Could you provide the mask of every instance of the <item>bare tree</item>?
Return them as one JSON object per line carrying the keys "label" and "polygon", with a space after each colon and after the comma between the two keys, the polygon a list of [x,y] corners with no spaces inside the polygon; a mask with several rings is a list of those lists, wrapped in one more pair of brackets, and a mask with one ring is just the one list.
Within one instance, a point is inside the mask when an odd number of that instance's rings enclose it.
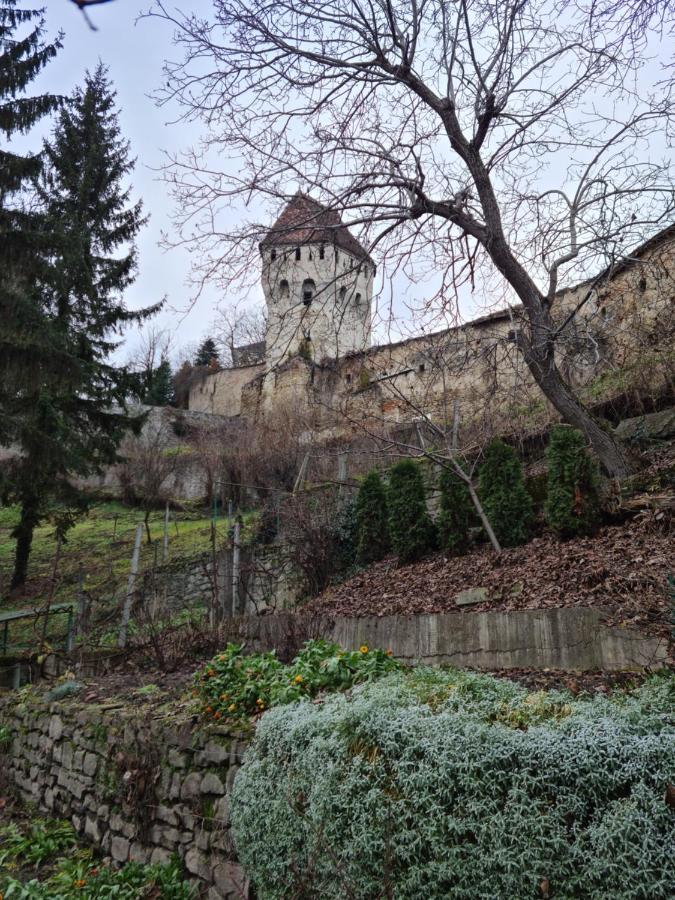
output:
{"label": "bare tree", "polygon": [[121,455],[124,460],[120,472],[120,479],[126,500],[132,502],[140,502],[144,511],[144,522],[148,545],[152,542],[149,524],[149,518],[152,510],[165,503],[170,497],[171,482],[181,463],[182,448],[171,445],[164,417],[147,421],[138,437],[128,437],[123,446]]}
{"label": "bare tree", "polygon": [[225,367],[248,364],[259,361],[260,347],[265,341],[267,324],[265,310],[263,306],[244,306],[237,302],[232,304],[221,306],[212,327],[212,331],[218,343],[220,364]]}
{"label": "bare tree", "polygon": [[[358,0],[215,0],[214,23],[170,12],[160,1],[155,13],[174,23],[184,56],[180,63],[166,65],[168,87],[163,97],[181,101],[187,116],[202,116],[208,124],[204,153],[176,158],[166,171],[179,203],[179,234],[200,244],[204,269],[228,281],[250,272],[263,225],[252,221],[226,235],[216,226],[223,208],[240,198],[287,199],[298,184],[350,218],[388,273],[414,273],[416,267],[432,264],[440,280],[434,303],[447,306],[469,285],[483,284],[494,296],[496,272],[503,301],[519,306],[524,322],[514,336],[536,383],[564,419],[584,432],[610,475],[622,476],[631,468],[620,446],[584,407],[556,365],[555,344],[571,320],[555,315],[559,290],[598,271],[610,274],[616,261],[672,217],[675,205],[668,165],[661,158],[673,120],[672,86],[647,83],[635,42],[615,0],[566,3],[557,0],[429,0],[422,2],[380,0],[364,5]],[[215,171],[208,152],[212,148],[237,161],[234,173]],[[634,12],[648,30],[650,3],[633,1]]]}
{"label": "bare tree", "polygon": [[169,332],[152,325],[141,331],[138,343],[134,350],[129,354],[128,364],[133,370],[143,373],[150,373],[156,369],[163,360],[170,357],[172,349],[172,338]]}

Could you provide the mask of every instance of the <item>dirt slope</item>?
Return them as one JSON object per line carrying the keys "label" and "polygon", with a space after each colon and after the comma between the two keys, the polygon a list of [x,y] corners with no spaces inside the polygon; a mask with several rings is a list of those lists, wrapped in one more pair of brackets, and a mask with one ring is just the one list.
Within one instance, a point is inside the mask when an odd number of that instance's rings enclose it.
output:
{"label": "dirt slope", "polygon": [[[540,536],[523,546],[504,550],[500,556],[484,545],[463,557],[449,558],[439,553],[416,564],[398,568],[395,559],[386,559],[329,590],[309,603],[309,608],[332,615],[367,616],[456,611],[467,612],[581,606],[606,608],[608,623],[636,626],[649,633],[667,635],[671,632],[675,600],[669,596],[668,575],[675,574],[675,536],[665,528],[656,531],[634,522],[602,528],[595,537],[560,542],[551,535]],[[461,608],[455,604],[455,597],[461,590],[486,587],[489,600]]]}

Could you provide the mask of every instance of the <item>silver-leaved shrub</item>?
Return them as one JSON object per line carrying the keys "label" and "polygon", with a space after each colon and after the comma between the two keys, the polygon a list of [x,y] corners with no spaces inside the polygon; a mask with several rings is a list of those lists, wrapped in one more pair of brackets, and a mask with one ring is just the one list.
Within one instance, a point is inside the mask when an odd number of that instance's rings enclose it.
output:
{"label": "silver-leaved shrub", "polygon": [[252,746],[234,783],[232,821],[238,855],[252,878],[259,898],[395,898],[399,900],[520,900],[539,897],[620,900],[670,897],[675,880],[675,811],[664,801],[667,782],[675,783],[675,681],[657,677],[630,694],[577,700],[565,693],[530,693],[510,682],[481,675],[420,669],[410,674],[398,673],[316,704],[305,702],[272,710],[262,718]]}

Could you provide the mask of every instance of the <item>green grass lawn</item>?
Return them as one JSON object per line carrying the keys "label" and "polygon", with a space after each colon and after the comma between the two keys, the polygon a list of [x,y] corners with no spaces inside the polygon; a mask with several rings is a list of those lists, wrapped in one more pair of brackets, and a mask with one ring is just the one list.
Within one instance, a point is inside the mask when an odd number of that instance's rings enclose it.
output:
{"label": "green grass lawn", "polygon": [[[127,507],[118,502],[100,502],[92,506],[87,514],[69,531],[63,544],[56,578],[53,603],[74,601],[78,596],[80,571],[83,575],[85,589],[99,607],[124,594],[129,572],[136,527],[143,522],[144,514],[140,509]],[[11,577],[15,542],[10,534],[18,518],[18,509],[14,507],[0,508],[0,611],[39,606],[49,597],[56,550],[54,527],[48,523],[36,529],[29,566],[29,577],[24,595],[8,596],[8,586]],[[211,546],[211,519],[205,509],[192,512],[172,510],[169,531],[169,561],[194,556],[209,550]],[[152,543],[148,543],[144,528],[139,569],[141,573],[162,562],[163,550],[164,511],[156,510],[150,515],[150,530]],[[26,629],[33,631],[33,624],[12,625],[12,645],[20,635],[23,643],[33,643]],[[230,522],[225,518],[218,518],[216,524],[216,541],[219,548],[226,541]],[[66,615],[60,615],[55,623],[55,635],[65,631]],[[245,526],[251,522],[250,514],[245,517]]]}

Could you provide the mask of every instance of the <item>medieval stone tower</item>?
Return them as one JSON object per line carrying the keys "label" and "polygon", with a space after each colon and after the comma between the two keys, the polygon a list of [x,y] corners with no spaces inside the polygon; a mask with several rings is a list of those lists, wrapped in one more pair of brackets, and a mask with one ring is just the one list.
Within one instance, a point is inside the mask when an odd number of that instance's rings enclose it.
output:
{"label": "medieval stone tower", "polygon": [[268,314],[266,342],[266,363],[269,370],[287,359],[298,355],[320,362],[323,358],[337,358],[351,352],[364,350],[370,345],[372,292],[375,266],[365,250],[342,222],[339,214],[299,192],[287,205],[260,244],[263,265],[262,283]]}

